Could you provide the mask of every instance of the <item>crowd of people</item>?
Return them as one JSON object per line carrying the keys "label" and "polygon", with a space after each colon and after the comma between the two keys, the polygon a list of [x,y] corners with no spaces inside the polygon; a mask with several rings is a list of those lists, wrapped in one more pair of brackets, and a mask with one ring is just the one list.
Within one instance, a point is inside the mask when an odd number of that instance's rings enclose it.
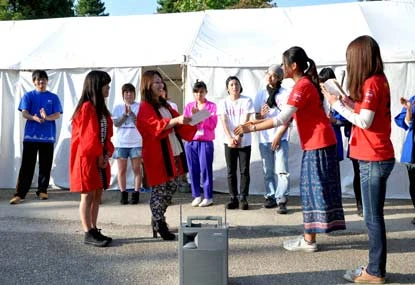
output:
{"label": "crowd of people", "polygon": [[[85,244],[101,247],[108,246],[113,239],[102,234],[97,224],[102,192],[110,186],[110,158],[116,159],[118,168],[117,179],[121,195],[120,204],[129,204],[126,182],[128,158],[134,174],[134,190],[131,197],[131,204],[139,203],[143,174],[151,190],[150,205],[153,236],[159,235],[165,240],[175,240],[175,234],[168,229],[165,213],[183,178],[188,173],[193,198],[192,207],[207,207],[213,204],[213,169],[215,130],[219,121],[223,129],[223,141],[226,165],[229,200],[225,207],[230,210],[238,209],[247,210],[250,184],[251,133],[256,131],[263,170],[265,208],[277,208],[278,214],[286,214],[290,187],[290,174],[288,164],[288,144],[292,120],[296,122],[301,147],[303,151],[300,178],[300,194],[303,217],[303,234],[282,244],[287,251],[317,252],[317,235],[345,229],[346,225],[342,202],[339,161],[344,159],[341,129],[348,140],[347,156],[353,163],[357,213],[362,216],[367,227],[369,242],[369,265],[346,271],[344,278],[350,282],[375,284],[384,283],[386,274],[387,244],[383,209],[386,195],[387,180],[395,165],[395,153],[390,139],[392,118],[390,107],[391,99],[388,81],[385,75],[379,46],[371,36],[360,36],[349,44],[346,51],[347,96],[338,96],[325,87],[324,82],[336,78],[333,70],[325,67],[318,74],[316,64],[301,47],[295,46],[288,49],[282,54],[282,64],[273,64],[267,70],[265,76],[266,85],[256,95],[254,100],[244,94],[241,82],[237,76],[230,76],[224,81],[228,95],[217,104],[207,99],[208,90],[205,82],[197,80],[193,86],[194,101],[185,105],[183,115],[167,96],[167,86],[158,70],[148,70],[143,73],[140,84],[140,103],[136,99],[136,88],[130,83],[123,84],[121,92],[123,102],[109,111],[106,104],[111,78],[105,71],[93,70],[87,74],[79,101],[72,116],[72,136],[70,148],[70,191],[80,193],[79,210]],[[63,111],[57,95],[47,91],[48,76],[45,71],[35,70],[32,77],[35,89],[22,96],[19,109],[26,120],[23,145],[22,161],[14,197],[10,200],[10,204],[20,204],[30,189],[36,162],[39,155],[39,174],[37,194],[41,200],[48,199],[47,189],[49,182],[56,135],[56,121]],[[415,171],[413,119],[415,96],[409,99],[401,98],[402,110],[394,119],[398,126],[408,131],[402,153],[401,162],[407,165],[410,195],[415,209]],[[293,86],[286,83],[288,78],[294,82]],[[237,172],[239,167],[239,184]]]}

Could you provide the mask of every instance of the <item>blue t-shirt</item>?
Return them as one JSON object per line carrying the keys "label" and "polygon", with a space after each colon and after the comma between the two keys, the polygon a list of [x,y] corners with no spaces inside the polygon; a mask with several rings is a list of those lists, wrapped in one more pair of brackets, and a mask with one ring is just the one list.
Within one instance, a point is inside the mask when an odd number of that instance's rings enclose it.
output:
{"label": "blue t-shirt", "polygon": [[[36,115],[41,119],[40,109],[43,108],[48,116],[57,112],[62,113],[62,107],[59,99],[57,95],[48,91],[42,92],[34,90],[29,92],[25,93],[20,102],[18,109],[19,111],[26,110],[32,115],[38,114]],[[24,137],[23,141],[28,142],[37,142],[54,143],[56,139],[56,126],[55,121],[45,121],[41,124],[35,121],[27,119],[24,132]]]}

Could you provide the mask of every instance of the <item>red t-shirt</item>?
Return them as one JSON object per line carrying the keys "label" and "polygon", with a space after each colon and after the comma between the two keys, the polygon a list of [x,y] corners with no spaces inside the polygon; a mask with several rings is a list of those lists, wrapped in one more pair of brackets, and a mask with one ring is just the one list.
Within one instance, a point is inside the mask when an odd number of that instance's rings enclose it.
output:
{"label": "red t-shirt", "polygon": [[380,161],[394,158],[394,151],[392,143],[390,139],[391,131],[390,93],[388,82],[384,75],[374,75],[366,80],[362,89],[363,96],[361,102],[355,102],[354,112],[359,114],[361,109],[367,109],[375,112],[374,118],[371,126],[367,130],[354,126],[353,127],[350,143],[350,157],[361,160],[372,161]]}
{"label": "red t-shirt", "polygon": [[298,132],[301,144],[302,150],[314,150],[337,144],[335,134],[328,118],[324,111],[318,91],[308,77],[304,76],[296,83],[288,99],[287,104],[296,107],[297,110],[293,117],[296,120]]}

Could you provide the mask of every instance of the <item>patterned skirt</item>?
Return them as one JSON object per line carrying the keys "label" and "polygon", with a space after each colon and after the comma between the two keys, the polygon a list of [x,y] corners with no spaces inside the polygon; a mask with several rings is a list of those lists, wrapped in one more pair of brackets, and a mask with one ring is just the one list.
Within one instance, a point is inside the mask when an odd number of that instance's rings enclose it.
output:
{"label": "patterned skirt", "polygon": [[342,203],[342,197],[340,179],[339,164],[337,156],[336,144],[325,148],[308,151],[304,151],[302,159],[300,189],[302,204],[304,225],[305,233],[327,233],[338,230],[343,230],[346,228]]}

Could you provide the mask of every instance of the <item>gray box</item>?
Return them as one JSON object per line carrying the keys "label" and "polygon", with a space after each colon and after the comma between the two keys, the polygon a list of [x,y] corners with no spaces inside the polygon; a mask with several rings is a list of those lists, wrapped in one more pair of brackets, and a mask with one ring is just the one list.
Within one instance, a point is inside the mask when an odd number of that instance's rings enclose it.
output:
{"label": "gray box", "polygon": [[[228,228],[222,224],[222,218],[215,216],[191,216],[187,218],[187,224],[181,224],[179,231],[179,257],[180,285],[226,285],[228,282]],[[205,223],[194,223],[194,221],[199,221]]]}

